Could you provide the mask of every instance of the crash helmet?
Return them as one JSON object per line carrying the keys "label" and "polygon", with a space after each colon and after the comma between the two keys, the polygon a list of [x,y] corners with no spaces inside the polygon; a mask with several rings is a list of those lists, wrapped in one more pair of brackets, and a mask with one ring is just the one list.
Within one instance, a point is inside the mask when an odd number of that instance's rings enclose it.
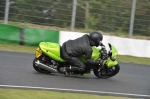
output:
{"label": "crash helmet", "polygon": [[95,31],[93,32],[92,32],[89,34],[90,38],[95,44],[97,46],[98,46],[102,43],[103,37],[103,35],[99,32]]}

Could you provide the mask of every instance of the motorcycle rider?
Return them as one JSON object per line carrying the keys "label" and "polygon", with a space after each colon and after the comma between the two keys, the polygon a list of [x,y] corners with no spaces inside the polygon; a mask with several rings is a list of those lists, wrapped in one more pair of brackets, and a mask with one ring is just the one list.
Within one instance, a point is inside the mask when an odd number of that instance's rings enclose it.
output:
{"label": "motorcycle rider", "polygon": [[101,66],[103,61],[101,60],[93,60],[91,59],[92,53],[92,48],[90,47],[94,46],[98,47],[99,46],[103,46],[102,42],[103,38],[103,36],[100,32],[94,31],[95,32],[91,32],[88,36],[88,34],[83,35],[83,36],[73,40],[69,40],[63,43],[62,47],[61,48],[62,58],[63,58],[72,65],[69,67],[64,67],[60,68],[60,71],[66,75],[68,75],[73,71],[77,71],[84,72],[86,66],[85,66],[84,62],[81,61],[78,57],[82,55],[85,55],[85,58],[88,64],[96,65],[100,65]]}

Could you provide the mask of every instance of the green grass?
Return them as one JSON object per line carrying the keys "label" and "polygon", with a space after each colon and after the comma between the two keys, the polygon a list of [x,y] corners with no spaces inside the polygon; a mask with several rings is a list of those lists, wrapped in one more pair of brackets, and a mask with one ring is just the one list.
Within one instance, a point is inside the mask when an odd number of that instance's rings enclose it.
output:
{"label": "green grass", "polygon": [[76,93],[60,92],[49,91],[41,90],[29,90],[25,89],[27,90],[19,89],[12,89],[0,88],[0,99],[130,99],[132,98],[122,97],[108,96],[104,96],[89,94],[82,94]]}
{"label": "green grass", "polygon": [[[35,53],[35,49],[38,47],[34,46],[28,46],[16,44],[10,44],[4,43],[0,43],[0,50],[10,51],[19,52],[31,53]],[[132,63],[141,64],[146,64],[150,65],[150,58],[146,58],[136,57],[130,56],[118,55],[117,57],[117,61],[122,62]]]}
{"label": "green grass", "polygon": [[18,52],[31,53],[35,53],[35,51],[37,47],[38,46],[28,46],[16,44],[0,43],[0,50],[9,51]]}
{"label": "green grass", "polygon": [[117,61],[122,62],[132,63],[141,64],[145,64],[150,65],[150,58],[139,57],[135,57],[126,55],[118,55],[117,57]]}

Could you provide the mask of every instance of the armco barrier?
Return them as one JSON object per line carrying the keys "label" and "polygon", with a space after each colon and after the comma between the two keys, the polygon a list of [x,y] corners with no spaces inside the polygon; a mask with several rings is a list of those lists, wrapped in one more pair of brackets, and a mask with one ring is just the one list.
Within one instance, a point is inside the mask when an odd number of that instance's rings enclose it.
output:
{"label": "armco barrier", "polygon": [[0,24],[0,42],[14,43],[19,43],[20,41],[20,28],[15,26],[8,25],[2,24]]}
{"label": "armco barrier", "polygon": [[21,34],[25,36],[23,36],[24,38],[23,37],[24,41],[24,44],[27,45],[38,45],[40,41],[41,43],[41,41],[48,42],[52,42],[59,43],[59,31],[53,30],[45,30],[30,28],[24,28],[24,31],[22,32],[25,32]]}
{"label": "armco barrier", "polygon": [[15,26],[8,25],[4,24],[0,24],[0,42],[15,43],[17,43],[23,45],[37,45],[42,41],[52,42],[59,43],[59,31],[53,30],[46,30],[31,28],[22,28]]}

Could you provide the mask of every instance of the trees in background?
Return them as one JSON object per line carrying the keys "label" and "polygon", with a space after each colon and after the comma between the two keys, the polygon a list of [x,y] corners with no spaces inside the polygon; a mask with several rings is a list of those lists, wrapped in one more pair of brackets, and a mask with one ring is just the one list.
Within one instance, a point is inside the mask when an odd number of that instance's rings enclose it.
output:
{"label": "trees in background", "polygon": [[4,19],[5,6],[5,0],[0,0],[0,19]]}
{"label": "trees in background", "polygon": [[[76,15],[76,20],[75,27],[78,28],[90,29],[95,30],[99,30],[109,32],[116,32],[118,31],[124,33],[128,33],[129,29],[132,0],[78,0],[77,10]],[[9,20],[25,22],[28,22],[38,24],[54,26],[62,27],[66,27],[70,26],[71,22],[72,12],[72,0],[9,0],[14,2],[10,5],[10,15]],[[135,17],[134,34],[146,35],[150,36],[150,1],[148,0],[137,0],[136,11]],[[2,16],[1,12],[0,14],[0,18]]]}

